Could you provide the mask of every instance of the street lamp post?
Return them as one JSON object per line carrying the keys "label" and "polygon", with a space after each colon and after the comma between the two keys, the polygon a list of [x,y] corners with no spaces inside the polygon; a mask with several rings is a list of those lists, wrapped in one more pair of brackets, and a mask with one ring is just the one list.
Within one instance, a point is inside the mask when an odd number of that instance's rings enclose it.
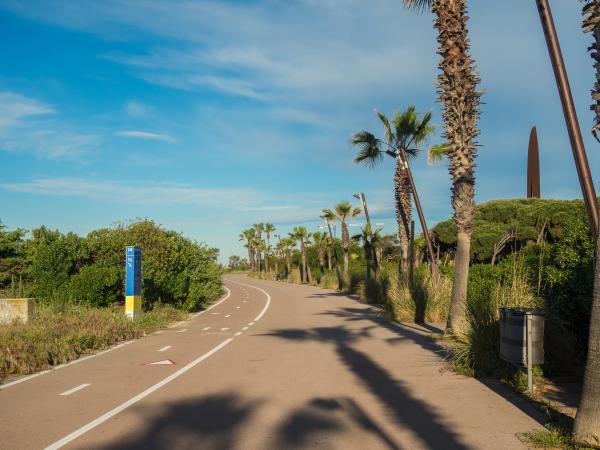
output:
{"label": "street lamp post", "polygon": [[585,149],[582,137],[566,70],[557,34],[548,0],[536,0],[537,5],[555,77],[561,101],[566,124],[580,184],[594,240],[598,235],[599,209]]}

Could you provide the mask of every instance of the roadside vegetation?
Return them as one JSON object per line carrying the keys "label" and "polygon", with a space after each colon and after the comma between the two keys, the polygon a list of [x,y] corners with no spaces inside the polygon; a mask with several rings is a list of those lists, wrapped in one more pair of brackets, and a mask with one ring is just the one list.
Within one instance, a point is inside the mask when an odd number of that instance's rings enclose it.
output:
{"label": "roadside vegetation", "polygon": [[[125,339],[131,339],[185,317],[187,312],[202,309],[221,295],[221,270],[216,260],[219,251],[188,239],[179,233],[166,230],[148,219],[92,231],[85,237],[40,227],[29,232],[19,229],[9,232],[0,223],[0,298],[35,297],[37,306],[29,324],[15,323],[0,326],[0,379],[9,375],[28,373],[72,360],[87,352],[104,348]],[[144,312],[140,319],[132,321],[125,318],[123,309],[125,282],[125,248],[128,244],[142,247],[142,305]]]}

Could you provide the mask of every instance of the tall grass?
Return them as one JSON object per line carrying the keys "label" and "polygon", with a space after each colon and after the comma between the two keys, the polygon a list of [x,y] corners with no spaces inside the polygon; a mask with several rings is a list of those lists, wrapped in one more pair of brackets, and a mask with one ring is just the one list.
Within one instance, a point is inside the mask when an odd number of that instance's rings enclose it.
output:
{"label": "tall grass", "polygon": [[387,272],[387,302],[393,320],[401,322],[411,321],[422,322],[441,322],[445,320],[449,306],[452,283],[451,279],[442,275],[438,284],[433,283],[428,266],[424,265],[415,270],[413,283],[404,282],[400,283],[398,274],[395,270]]}
{"label": "tall grass", "polygon": [[36,308],[35,316],[26,324],[18,322],[0,326],[0,380],[10,375],[25,374],[41,370],[76,359],[82,354],[108,347],[121,341],[139,337],[151,331],[165,326],[171,322],[184,319],[187,314],[170,306],[156,306],[152,311],[144,313],[140,318],[133,321],[125,318],[122,308],[95,308],[77,305],[41,305]]}
{"label": "tall grass", "polygon": [[514,369],[499,357],[500,332],[499,327],[499,308],[506,307],[539,308],[543,307],[543,301],[534,295],[534,290],[529,283],[525,265],[522,258],[515,257],[511,263],[509,271],[503,271],[497,267],[480,265],[473,267],[470,275],[467,306],[467,315],[468,325],[467,329],[455,334],[450,357],[451,366],[457,371],[471,376],[488,375],[507,377],[514,375]]}

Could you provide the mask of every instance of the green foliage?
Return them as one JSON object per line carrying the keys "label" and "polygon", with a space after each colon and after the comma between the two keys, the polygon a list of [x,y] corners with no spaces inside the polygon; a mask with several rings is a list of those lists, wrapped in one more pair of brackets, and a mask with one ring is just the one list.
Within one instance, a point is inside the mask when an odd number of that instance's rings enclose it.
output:
{"label": "green foliage", "polygon": [[[151,309],[155,303],[168,304],[188,310],[194,310],[217,298],[221,294],[220,269],[216,260],[219,251],[186,238],[178,232],[166,230],[149,220],[141,220],[128,225],[118,224],[114,227],[94,230],[84,238],[71,233],[64,234],[41,227],[32,231],[32,238],[20,243],[18,234],[12,239],[20,249],[24,263],[19,274],[26,278],[32,294],[41,301],[56,303],[70,302],[101,306],[124,300],[124,254],[126,245],[135,245],[142,248],[142,291],[143,305],[146,310]],[[4,233],[0,233],[0,245],[3,241]]]}
{"label": "green foliage", "polygon": [[[476,262],[489,262],[492,257],[494,245],[502,239],[507,233],[516,232],[517,236],[515,242],[517,248],[536,241],[544,228],[546,239],[551,243],[556,242],[562,238],[566,225],[574,218],[585,220],[585,209],[582,200],[551,200],[530,198],[526,199],[494,200],[476,206],[474,231],[472,236],[471,255]],[[433,228],[433,234],[445,251],[452,250],[456,245],[456,227],[453,220],[449,219],[438,224]],[[511,251],[509,245],[505,253]]]}

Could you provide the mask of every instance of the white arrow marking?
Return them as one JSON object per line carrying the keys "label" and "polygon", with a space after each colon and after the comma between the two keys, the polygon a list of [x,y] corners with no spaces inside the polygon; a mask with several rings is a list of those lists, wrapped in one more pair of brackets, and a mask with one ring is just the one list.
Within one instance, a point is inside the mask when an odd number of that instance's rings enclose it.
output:
{"label": "white arrow marking", "polygon": [[175,363],[175,362],[169,359],[165,359],[167,360],[163,360],[145,364],[146,365],[174,365]]}
{"label": "white arrow marking", "polygon": [[64,392],[59,395],[63,396],[67,396],[71,394],[87,387],[91,385],[88,383],[84,383],[86,384],[82,384],[74,388]]}

